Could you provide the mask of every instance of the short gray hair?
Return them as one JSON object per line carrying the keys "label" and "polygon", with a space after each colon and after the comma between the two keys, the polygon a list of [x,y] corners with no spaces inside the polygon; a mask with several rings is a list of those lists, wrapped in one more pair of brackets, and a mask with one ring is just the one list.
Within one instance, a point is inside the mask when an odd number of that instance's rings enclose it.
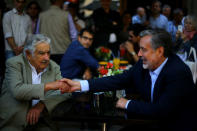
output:
{"label": "short gray hair", "polygon": [[23,52],[26,57],[26,50],[29,50],[31,53],[33,57],[34,54],[36,45],[37,45],[44,42],[45,43],[50,45],[51,40],[49,40],[51,39],[42,34],[32,34],[34,35],[29,35],[27,38],[27,42],[24,48]]}
{"label": "short gray hair", "polygon": [[184,25],[186,21],[190,20],[192,25],[193,26],[196,31],[197,29],[197,22],[196,24],[197,20],[196,16],[192,15],[187,15],[184,20]]}
{"label": "short gray hair", "polygon": [[172,53],[172,42],[171,35],[167,32],[166,31],[161,29],[156,29],[158,30],[145,30],[140,33],[140,37],[148,36],[152,36],[151,39],[151,45],[154,50],[155,50],[160,47],[164,47],[164,57],[167,57],[171,55]]}

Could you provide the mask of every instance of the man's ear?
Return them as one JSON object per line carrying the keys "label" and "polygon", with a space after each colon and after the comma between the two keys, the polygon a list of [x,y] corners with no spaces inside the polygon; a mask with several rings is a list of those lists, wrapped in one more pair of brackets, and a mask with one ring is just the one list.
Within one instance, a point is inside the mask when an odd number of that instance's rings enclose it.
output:
{"label": "man's ear", "polygon": [[162,56],[164,56],[164,47],[161,46],[157,48],[158,55],[161,57]]}

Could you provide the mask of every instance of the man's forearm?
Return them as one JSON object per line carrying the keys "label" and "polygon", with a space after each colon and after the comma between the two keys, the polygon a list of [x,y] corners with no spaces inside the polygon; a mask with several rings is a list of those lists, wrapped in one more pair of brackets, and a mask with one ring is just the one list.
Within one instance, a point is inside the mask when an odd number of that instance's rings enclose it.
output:
{"label": "man's forearm", "polygon": [[10,38],[6,38],[6,39],[8,43],[12,49],[13,51],[17,49],[17,46],[13,37],[8,37]]}

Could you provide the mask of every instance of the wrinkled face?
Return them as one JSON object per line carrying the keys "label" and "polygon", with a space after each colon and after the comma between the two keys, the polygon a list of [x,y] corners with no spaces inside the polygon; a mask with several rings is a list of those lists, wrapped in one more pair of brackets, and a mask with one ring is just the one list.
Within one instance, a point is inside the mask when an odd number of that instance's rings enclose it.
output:
{"label": "wrinkled face", "polygon": [[28,10],[27,9],[27,13],[31,16],[29,17],[37,17],[39,12],[39,10],[37,6],[35,5],[37,4],[32,4]]}
{"label": "wrinkled face", "polygon": [[44,43],[41,43],[37,45],[36,44],[34,55],[32,56],[33,55],[29,52],[28,54],[26,51],[27,57],[32,66],[34,66],[37,72],[37,73],[41,72],[48,66],[50,59],[50,48],[49,44],[42,42]]}
{"label": "wrinkled face", "polygon": [[25,6],[25,0],[15,0],[15,8],[16,8],[18,12],[23,12],[23,10]]}
{"label": "wrinkled face", "polygon": [[157,2],[153,4],[151,10],[153,14],[159,14],[161,10],[160,5],[160,4],[161,3]]}
{"label": "wrinkled face", "polygon": [[110,8],[111,0],[100,0],[101,4],[101,6],[102,6],[104,10],[108,10]]}
{"label": "wrinkled face", "polygon": [[162,61],[163,55],[163,47],[160,47],[155,50],[152,48],[151,43],[151,37],[153,36],[145,36],[141,38],[140,43],[140,49],[138,53],[138,56],[141,57],[141,58],[143,62],[143,67],[144,69],[155,70],[158,66],[159,68],[160,64],[164,61]]}
{"label": "wrinkled face", "polygon": [[133,31],[129,31],[129,40],[133,43],[138,43],[138,38],[135,36]]}
{"label": "wrinkled face", "polygon": [[93,39],[93,35],[88,32],[83,32],[82,36],[79,36],[78,39],[80,43],[81,43],[84,48],[88,48],[92,45]]}
{"label": "wrinkled face", "polygon": [[194,24],[191,19],[188,19],[184,21],[184,29],[189,32],[196,30],[195,29],[194,25],[193,27]]}

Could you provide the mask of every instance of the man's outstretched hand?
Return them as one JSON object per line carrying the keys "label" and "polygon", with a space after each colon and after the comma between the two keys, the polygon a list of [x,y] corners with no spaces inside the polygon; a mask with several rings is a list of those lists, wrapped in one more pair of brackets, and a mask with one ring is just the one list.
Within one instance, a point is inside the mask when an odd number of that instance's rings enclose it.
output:
{"label": "man's outstretched hand", "polygon": [[59,88],[61,92],[61,93],[65,93],[68,92],[66,93],[71,92],[80,91],[81,90],[81,86],[79,81],[75,81],[68,79],[64,78],[59,81],[63,82],[67,84],[67,86],[63,86]]}

